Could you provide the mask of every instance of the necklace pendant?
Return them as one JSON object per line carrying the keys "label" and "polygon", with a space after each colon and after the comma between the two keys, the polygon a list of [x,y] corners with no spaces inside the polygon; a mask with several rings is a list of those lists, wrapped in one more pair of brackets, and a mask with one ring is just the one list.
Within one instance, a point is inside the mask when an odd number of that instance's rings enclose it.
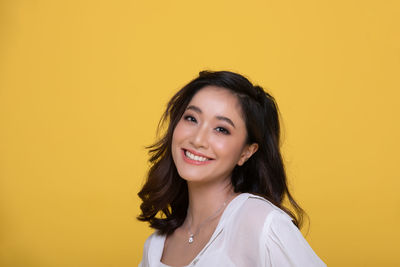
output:
{"label": "necklace pendant", "polygon": [[193,243],[194,240],[193,235],[194,234],[190,234],[190,236],[188,240],[189,244]]}

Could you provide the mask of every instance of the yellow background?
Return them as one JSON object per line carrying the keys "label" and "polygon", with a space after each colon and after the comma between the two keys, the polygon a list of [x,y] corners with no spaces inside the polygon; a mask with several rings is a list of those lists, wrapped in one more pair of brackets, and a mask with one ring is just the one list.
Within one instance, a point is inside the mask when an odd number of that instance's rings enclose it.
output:
{"label": "yellow background", "polygon": [[145,146],[154,142],[156,126],[166,103],[173,93],[204,69],[238,71],[266,88],[276,97],[283,117],[284,131],[283,149],[291,187],[295,196],[311,217],[311,224],[307,239],[318,255],[330,266],[399,266],[400,177],[398,163],[399,140],[400,6],[399,1],[322,1],[318,0],[288,1],[214,1],[110,1],[2,0],[0,4],[0,267],[64,267],[138,266],[144,241],[151,231],[146,224],[134,220],[139,211],[139,200],[136,196],[148,167]]}

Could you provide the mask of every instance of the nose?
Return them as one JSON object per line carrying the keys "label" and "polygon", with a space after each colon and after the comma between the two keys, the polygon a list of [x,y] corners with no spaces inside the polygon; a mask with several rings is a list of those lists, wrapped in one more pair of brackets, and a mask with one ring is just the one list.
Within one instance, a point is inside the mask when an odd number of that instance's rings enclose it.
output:
{"label": "nose", "polygon": [[194,133],[191,140],[191,144],[196,148],[208,148],[208,135],[206,127],[202,126],[204,127],[199,127]]}

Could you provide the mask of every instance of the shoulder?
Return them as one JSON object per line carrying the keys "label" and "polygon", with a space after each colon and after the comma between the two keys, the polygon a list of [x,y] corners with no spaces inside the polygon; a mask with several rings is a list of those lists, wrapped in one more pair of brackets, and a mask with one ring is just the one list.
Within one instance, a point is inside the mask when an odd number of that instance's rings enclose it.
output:
{"label": "shoulder", "polygon": [[[285,212],[264,198],[250,194],[244,204],[243,209],[248,217],[250,222],[260,231],[259,240],[259,247],[263,252],[260,253],[263,262],[268,262],[269,266],[316,266],[320,267],[326,265],[316,254],[305,239],[300,231],[293,222],[291,217]],[[255,222],[258,219],[260,223]]]}
{"label": "shoulder", "polygon": [[247,193],[247,198],[243,205],[242,209],[242,213],[245,213],[248,218],[250,218],[264,221],[279,217],[279,218],[284,219],[291,221],[291,217],[284,211],[263,197],[256,195]]}
{"label": "shoulder", "polygon": [[[262,197],[251,195],[246,202],[247,207],[242,206],[251,210],[258,215],[246,214],[252,218],[248,221],[253,225],[256,225],[257,231],[260,231],[259,240],[259,247],[262,252],[260,253],[262,262],[268,262],[268,266],[316,266],[320,267],[326,265],[316,254],[305,239],[300,231],[293,222],[291,217],[285,212]],[[257,227],[257,222],[253,220],[259,216],[263,216]]]}
{"label": "shoulder", "polygon": [[152,241],[152,240],[154,237],[156,233],[157,232],[154,232],[146,238],[144,245],[144,250],[148,250]]}
{"label": "shoulder", "polygon": [[290,235],[297,234],[301,234],[299,230],[293,222],[291,217],[284,211],[272,203],[268,200],[260,196],[252,194],[249,194],[247,199],[244,203],[242,209],[242,216],[246,218],[248,222],[252,225],[258,225],[257,230],[260,232],[262,239],[269,238],[275,234],[280,238],[290,233]]}
{"label": "shoulder", "polygon": [[291,217],[282,210],[276,206],[266,199],[260,196],[248,193],[243,193],[243,200],[235,215],[231,219],[231,226],[235,232],[239,231],[248,234],[246,235],[254,236],[254,238],[259,237],[271,226],[271,222],[277,222],[277,220],[283,219],[291,223]]}
{"label": "shoulder", "polygon": [[145,250],[149,250],[150,248],[160,246],[164,240],[165,236],[160,234],[158,231],[154,231],[150,236],[148,236],[144,244],[144,248]]}
{"label": "shoulder", "polygon": [[143,248],[143,252],[142,261],[140,266],[150,266],[156,262],[157,258],[161,256],[165,236],[158,233],[158,231],[155,231],[147,238],[144,244]]}

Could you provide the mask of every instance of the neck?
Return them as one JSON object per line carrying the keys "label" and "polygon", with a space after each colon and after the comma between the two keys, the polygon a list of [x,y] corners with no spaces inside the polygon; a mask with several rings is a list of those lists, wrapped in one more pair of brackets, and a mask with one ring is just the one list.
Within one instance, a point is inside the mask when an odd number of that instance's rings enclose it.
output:
{"label": "neck", "polygon": [[[188,208],[188,216],[185,221],[186,225],[188,222],[188,217],[190,217],[190,228],[196,229],[206,220],[216,212],[215,218],[217,218],[222,214],[224,202],[225,202],[227,206],[229,202],[238,194],[233,192],[233,188],[230,181],[216,185],[216,184],[211,185],[188,182],[189,203]],[[221,210],[220,213],[216,211]]]}

